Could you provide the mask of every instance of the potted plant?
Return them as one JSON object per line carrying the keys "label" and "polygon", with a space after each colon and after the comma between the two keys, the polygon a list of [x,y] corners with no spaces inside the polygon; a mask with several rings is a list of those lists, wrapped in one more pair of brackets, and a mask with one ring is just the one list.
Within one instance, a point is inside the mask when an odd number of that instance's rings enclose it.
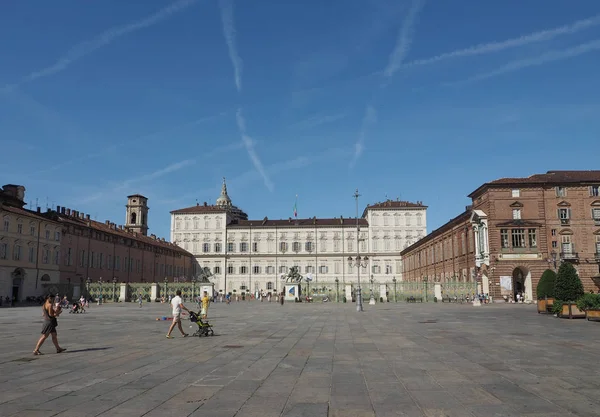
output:
{"label": "potted plant", "polygon": [[538,283],[536,291],[537,297],[537,307],[538,313],[546,313],[552,311],[552,307],[554,300],[556,274],[553,270],[547,269],[542,275]]}
{"label": "potted plant", "polygon": [[577,300],[577,308],[580,310],[585,311],[587,320],[600,320],[600,294],[587,293],[585,294]]}
{"label": "potted plant", "polygon": [[559,268],[556,278],[554,296],[555,294],[556,304],[560,299],[562,306],[560,313],[560,317],[567,318],[585,318],[585,313],[577,308],[576,301],[584,295],[583,285],[575,269],[571,263],[567,262],[563,262]]}

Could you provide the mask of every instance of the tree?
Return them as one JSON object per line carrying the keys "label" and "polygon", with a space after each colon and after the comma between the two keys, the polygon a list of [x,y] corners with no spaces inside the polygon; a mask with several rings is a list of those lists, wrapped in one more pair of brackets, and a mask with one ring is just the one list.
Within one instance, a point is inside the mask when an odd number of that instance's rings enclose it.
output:
{"label": "tree", "polygon": [[536,291],[538,300],[546,298],[554,298],[555,294],[555,289],[556,273],[552,270],[548,269],[544,271],[538,283]]}
{"label": "tree", "polygon": [[554,294],[556,299],[566,302],[574,302],[584,294],[584,291],[582,283],[575,269],[571,263],[567,262],[563,262],[560,266],[556,277]]}

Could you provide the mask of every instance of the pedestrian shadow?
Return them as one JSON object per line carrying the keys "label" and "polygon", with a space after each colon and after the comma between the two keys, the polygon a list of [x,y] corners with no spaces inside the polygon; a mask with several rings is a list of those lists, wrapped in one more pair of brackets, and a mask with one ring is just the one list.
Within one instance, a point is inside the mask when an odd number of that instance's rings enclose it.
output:
{"label": "pedestrian shadow", "polygon": [[72,350],[68,350],[64,353],[74,353],[83,352],[100,351],[105,350],[112,349],[112,347],[98,347],[96,348],[88,348]]}

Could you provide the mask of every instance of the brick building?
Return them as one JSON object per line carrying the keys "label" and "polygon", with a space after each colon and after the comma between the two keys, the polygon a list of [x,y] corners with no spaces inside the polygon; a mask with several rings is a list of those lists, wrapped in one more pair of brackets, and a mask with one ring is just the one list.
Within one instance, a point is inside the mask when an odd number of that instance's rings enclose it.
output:
{"label": "brick building", "polygon": [[88,214],[60,206],[43,212],[39,208],[35,211],[25,209],[24,195],[25,187],[9,185],[0,190],[0,215],[3,221],[0,231],[0,296],[12,295],[16,301],[50,292],[64,291],[76,294],[83,289],[88,278],[94,283],[101,279],[105,282],[162,282],[166,280],[185,279],[189,280],[199,272],[194,256],[180,247],[154,235],[147,236],[148,225],[147,218],[148,209],[146,197],[139,195],[129,196],[126,208],[126,224],[122,226],[109,221],[103,223],[92,220]]}
{"label": "brick building", "polygon": [[520,291],[529,300],[533,299],[538,280],[545,269],[556,269],[561,262],[572,262],[578,271],[586,290],[597,290],[600,286],[600,171],[550,171],[545,174],[538,174],[525,178],[503,178],[482,185],[470,194],[472,204],[460,215],[401,252],[404,262],[404,280],[419,280],[427,277],[443,282],[450,280],[478,280],[480,290],[497,298],[514,296]]}

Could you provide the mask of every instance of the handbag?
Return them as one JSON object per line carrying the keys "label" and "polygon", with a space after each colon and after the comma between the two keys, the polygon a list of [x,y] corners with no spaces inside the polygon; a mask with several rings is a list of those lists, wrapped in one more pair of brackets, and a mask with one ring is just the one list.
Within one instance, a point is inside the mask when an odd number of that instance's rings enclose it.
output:
{"label": "handbag", "polygon": [[53,327],[57,327],[58,326],[58,322],[56,317],[51,317],[51,325],[52,323]]}

